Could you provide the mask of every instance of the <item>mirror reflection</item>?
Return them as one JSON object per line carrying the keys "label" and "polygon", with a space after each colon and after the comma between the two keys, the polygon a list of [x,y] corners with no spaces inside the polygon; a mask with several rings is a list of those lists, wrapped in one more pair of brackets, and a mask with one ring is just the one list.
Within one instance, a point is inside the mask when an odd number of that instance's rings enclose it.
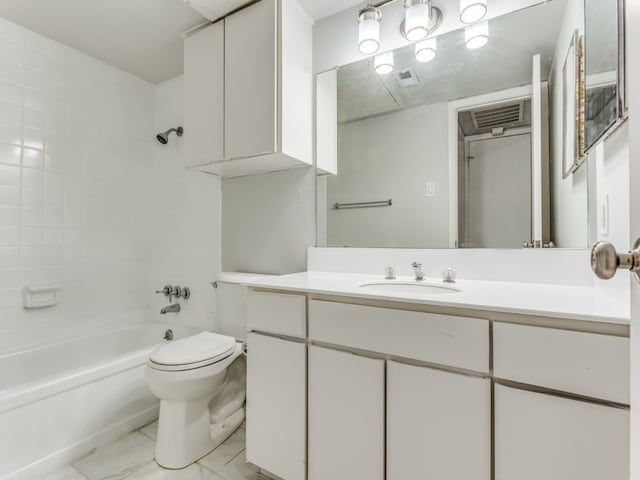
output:
{"label": "mirror reflection", "polygon": [[[572,17],[572,0],[553,0],[488,20],[481,30],[487,41],[472,42],[464,28],[431,37],[429,45],[412,44],[338,68],[334,78],[337,85],[337,154],[334,166],[324,169],[319,166],[318,193],[318,219],[319,245],[334,247],[479,248],[564,247],[583,248],[587,246],[587,183],[585,167],[563,180],[563,121],[562,68],[578,21]],[[330,84],[329,73],[318,76],[318,99],[323,98],[323,86]],[[333,118],[319,108],[318,118]],[[318,142],[324,137],[319,125]]]}
{"label": "mirror reflection", "polygon": [[619,37],[618,0],[585,0],[585,72],[586,94],[585,123],[585,141],[587,150],[593,146],[624,114],[624,100],[618,86],[619,61],[618,42]]}

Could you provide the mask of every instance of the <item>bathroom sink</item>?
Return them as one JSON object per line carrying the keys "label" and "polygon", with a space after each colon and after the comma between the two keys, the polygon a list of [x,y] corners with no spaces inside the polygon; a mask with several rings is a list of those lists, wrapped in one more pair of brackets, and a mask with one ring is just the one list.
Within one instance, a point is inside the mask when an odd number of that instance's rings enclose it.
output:
{"label": "bathroom sink", "polygon": [[370,290],[377,293],[400,294],[447,294],[460,292],[461,288],[440,284],[421,281],[374,281],[361,283],[357,286],[364,289]]}

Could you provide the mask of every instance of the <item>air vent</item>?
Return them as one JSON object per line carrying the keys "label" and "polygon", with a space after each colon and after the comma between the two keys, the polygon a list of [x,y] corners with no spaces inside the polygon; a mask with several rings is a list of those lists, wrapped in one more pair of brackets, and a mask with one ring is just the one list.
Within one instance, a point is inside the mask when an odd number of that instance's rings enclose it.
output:
{"label": "air vent", "polygon": [[476,129],[492,129],[498,127],[504,127],[516,123],[522,122],[524,113],[524,100],[516,103],[509,103],[471,111],[471,115],[472,121]]}
{"label": "air vent", "polygon": [[416,73],[413,69],[401,70],[397,75],[398,81],[401,87],[408,87],[417,86],[420,82],[420,81]]}

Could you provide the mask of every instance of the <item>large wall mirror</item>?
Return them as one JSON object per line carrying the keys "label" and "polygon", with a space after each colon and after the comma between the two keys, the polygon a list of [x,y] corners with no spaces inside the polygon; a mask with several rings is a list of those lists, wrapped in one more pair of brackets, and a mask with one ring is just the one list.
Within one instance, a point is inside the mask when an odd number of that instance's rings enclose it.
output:
{"label": "large wall mirror", "polygon": [[[415,44],[406,45],[386,54],[387,68],[382,68],[373,56],[317,75],[318,125],[318,245],[332,247],[468,248],[520,248],[526,247],[586,248],[588,244],[588,209],[587,168],[577,168],[567,177],[562,163],[566,152],[565,61],[577,37],[584,34],[584,0],[550,0],[488,20],[488,41],[479,48],[469,49],[464,27],[435,36],[435,50],[427,55],[417,55]],[[602,83],[600,92],[606,95],[611,85]],[[447,6],[455,1],[438,6],[448,16]]]}

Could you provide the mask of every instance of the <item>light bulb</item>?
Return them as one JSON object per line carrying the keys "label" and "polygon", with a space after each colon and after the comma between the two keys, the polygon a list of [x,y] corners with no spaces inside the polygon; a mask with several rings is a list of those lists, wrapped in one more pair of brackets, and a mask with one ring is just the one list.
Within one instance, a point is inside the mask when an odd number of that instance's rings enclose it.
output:
{"label": "light bulb", "polygon": [[489,27],[487,21],[472,25],[465,28],[465,42],[468,49],[477,49],[483,47],[488,42],[489,38]]}
{"label": "light bulb", "polygon": [[429,33],[430,9],[428,2],[421,0],[409,0],[404,3],[405,9],[405,28],[407,41],[415,42],[426,38]]}
{"label": "light bulb", "polygon": [[381,13],[379,9],[371,6],[363,9],[359,12],[358,20],[359,24],[359,50],[366,55],[370,55],[378,51],[380,45],[379,41],[380,37],[380,27]]}
{"label": "light bulb", "polygon": [[472,24],[481,20],[487,14],[487,0],[460,0],[460,5],[459,9],[461,22],[467,24]]}
{"label": "light bulb", "polygon": [[394,60],[393,51],[390,51],[377,55],[374,60],[374,64],[376,72],[381,75],[387,75],[393,71]]}
{"label": "light bulb", "polygon": [[416,43],[415,47],[415,51],[416,59],[420,62],[426,63],[434,59],[436,55],[437,45],[436,36]]}

